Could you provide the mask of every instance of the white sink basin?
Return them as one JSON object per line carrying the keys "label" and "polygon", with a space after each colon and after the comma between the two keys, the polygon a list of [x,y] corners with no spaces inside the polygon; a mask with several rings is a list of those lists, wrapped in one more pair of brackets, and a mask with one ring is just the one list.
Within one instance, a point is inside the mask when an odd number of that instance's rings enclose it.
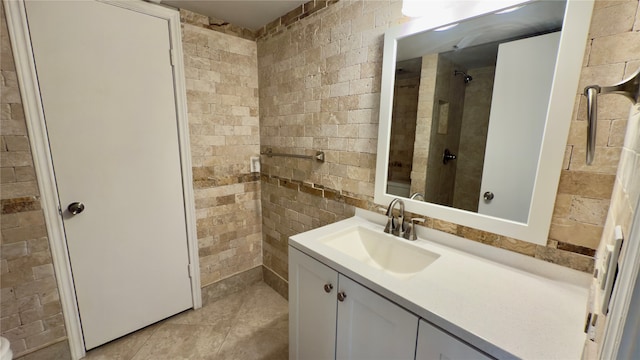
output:
{"label": "white sink basin", "polygon": [[320,242],[372,267],[383,270],[392,275],[400,277],[407,277],[423,270],[437,259],[440,255],[421,248],[412,244],[407,240],[388,234],[359,226],[355,226],[319,239]]}

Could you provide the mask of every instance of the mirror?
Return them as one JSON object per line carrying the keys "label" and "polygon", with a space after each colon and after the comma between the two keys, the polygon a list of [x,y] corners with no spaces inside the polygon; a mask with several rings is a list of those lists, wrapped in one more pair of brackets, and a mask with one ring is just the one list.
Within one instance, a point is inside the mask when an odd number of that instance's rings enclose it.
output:
{"label": "mirror", "polygon": [[[582,62],[593,2],[570,1],[531,1],[470,18],[451,18],[449,23],[423,25],[417,20],[388,30],[385,37],[375,202],[385,205],[394,197],[404,197],[408,211],[539,244],[546,244],[548,231]],[[463,13],[464,3],[458,1],[459,13]],[[413,193],[421,195],[409,199]]]}
{"label": "mirror", "polygon": [[562,1],[540,1],[513,8],[506,12],[478,17],[458,24],[452,29],[421,32],[398,40],[393,99],[387,193],[406,197],[419,192],[427,202],[495,216],[515,221],[527,222],[529,208],[557,55],[560,34],[566,3]]}

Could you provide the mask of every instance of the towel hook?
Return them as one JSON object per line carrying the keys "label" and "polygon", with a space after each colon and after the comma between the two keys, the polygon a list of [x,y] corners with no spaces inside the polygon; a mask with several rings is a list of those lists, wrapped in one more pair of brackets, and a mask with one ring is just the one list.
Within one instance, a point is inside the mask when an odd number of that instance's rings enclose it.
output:
{"label": "towel hook", "polygon": [[602,87],[598,85],[591,85],[584,88],[584,93],[587,98],[587,116],[588,120],[587,127],[587,143],[586,162],[590,166],[594,158],[596,141],[597,119],[597,98],[598,94],[619,94],[624,96],[631,100],[633,105],[637,104],[640,100],[640,68],[632,76],[618,84],[611,86]]}

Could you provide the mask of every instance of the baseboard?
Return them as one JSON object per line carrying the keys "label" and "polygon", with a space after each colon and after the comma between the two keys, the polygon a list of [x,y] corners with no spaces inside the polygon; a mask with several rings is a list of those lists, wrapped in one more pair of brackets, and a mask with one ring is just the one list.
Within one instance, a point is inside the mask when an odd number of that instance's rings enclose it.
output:
{"label": "baseboard", "polygon": [[209,285],[204,286],[201,290],[202,292],[202,300],[203,306],[216,301],[228,295],[241,291],[254,284],[263,280],[263,271],[262,266],[257,266],[253,268],[231,276]]}
{"label": "baseboard", "polygon": [[272,270],[267,267],[263,265],[263,276],[264,282],[272,288],[277,292],[283,297],[288,300],[288,281],[283,278]]}

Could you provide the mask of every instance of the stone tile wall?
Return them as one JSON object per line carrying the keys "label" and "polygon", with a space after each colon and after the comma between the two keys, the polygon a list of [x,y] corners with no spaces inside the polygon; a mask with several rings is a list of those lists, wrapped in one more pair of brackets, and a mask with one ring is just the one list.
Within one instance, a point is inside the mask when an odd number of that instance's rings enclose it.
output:
{"label": "stone tile wall", "polygon": [[355,207],[367,207],[368,203],[353,197],[342,195],[337,191],[316,186],[298,181],[283,179],[276,176],[270,176],[262,174],[263,237],[263,265],[265,269],[264,280],[284,297],[288,299],[288,289],[287,285],[288,273],[288,238],[296,234],[354,216]]}
{"label": "stone tile wall", "polygon": [[[457,161],[445,165],[441,162],[445,149],[449,149],[451,153],[458,154],[461,136],[466,86],[460,77],[452,76],[455,70],[466,71],[468,70],[444,56],[439,55],[437,60],[436,79],[433,98],[433,104],[438,104],[437,109],[433,109],[432,120],[438,123],[430,128],[428,156],[425,188],[421,191],[425,196],[426,201],[447,206],[452,206],[454,197],[455,181],[457,174]],[[430,101],[431,95],[424,101],[420,98],[421,108],[430,109],[424,103]],[[420,108],[420,117],[425,116]],[[415,139],[419,141],[420,137]]]}
{"label": "stone tile wall", "polygon": [[187,90],[188,112],[193,169],[201,279],[203,287],[235,274],[254,268],[262,264],[262,249],[260,191],[259,174],[250,174],[250,157],[259,155],[257,51],[255,42],[186,23],[185,18],[192,20],[202,16],[182,10],[183,44]]}
{"label": "stone tile wall", "polygon": [[493,84],[495,73],[495,66],[469,69],[468,74],[472,76],[473,80],[465,86],[464,110],[462,116],[461,139],[456,161],[457,165],[453,205],[457,208],[478,212],[478,200],[480,196],[481,184],[491,105]]}
{"label": "stone tile wall", "polygon": [[290,11],[286,14],[255,31],[256,38],[265,38],[270,36],[279,34],[290,27],[292,25],[299,20],[303,19],[328,6],[338,1],[339,0],[311,0]]}
{"label": "stone tile wall", "polygon": [[413,147],[413,159],[411,177],[411,188],[410,193],[425,193],[427,181],[427,169],[432,132],[433,121],[437,121],[441,117],[448,117],[448,104],[439,104],[437,111],[437,118],[434,120],[434,105],[438,63],[439,59],[438,54],[429,54],[422,57],[421,61],[420,78],[416,127],[416,132]]}
{"label": "stone tile wall", "polygon": [[[549,246],[583,253],[592,256],[599,245],[608,210],[628,121],[630,102],[622,96],[606,95],[598,97],[598,133],[596,145],[596,156],[592,166],[586,165],[586,98],[580,93],[576,100],[576,104],[565,156],[565,164],[562,172],[549,239]],[[585,86],[594,84],[605,85],[613,85],[640,67],[640,33],[638,29],[638,0],[611,1],[607,0],[596,0],[584,62],[578,91],[582,91]]]}
{"label": "stone tile wall", "polygon": [[414,144],[416,132],[418,105],[418,97],[420,86],[420,74],[417,72],[403,77],[396,76],[394,91],[394,105],[392,111],[392,125],[390,133],[389,174],[388,179],[409,184],[411,183],[412,166],[414,157]]}
{"label": "stone tile wall", "polygon": [[286,289],[287,270],[287,242],[290,235],[350,216],[353,212],[352,206],[326,197],[345,197],[360,202],[355,206],[365,207],[372,204],[378,116],[382,46],[381,35],[393,19],[400,19],[400,2],[375,1],[363,2],[340,1],[288,26],[286,30],[258,40],[261,149],[272,148],[275,153],[311,154],[317,149],[325,151],[326,161],[322,163],[300,159],[263,157],[262,182],[264,250],[264,266],[278,276],[264,276],[277,289]]}
{"label": "stone tile wall", "polygon": [[[610,203],[598,252],[603,253],[605,247],[613,242],[614,227],[621,225],[623,236],[628,240],[633,218],[640,199],[640,104],[633,107],[625,115],[624,110],[629,108],[629,101],[619,96],[611,96],[608,106],[615,107],[614,114],[599,121],[599,125],[609,126],[609,133],[622,133],[626,127],[626,134],[623,142],[619,135],[612,140],[610,136],[607,142],[602,138],[597,139],[604,145],[622,147],[619,164],[615,178]],[[615,82],[632,75],[640,66],[640,7],[638,1],[629,1],[625,2],[614,2],[598,3],[599,13],[597,27],[591,26],[594,33],[593,49],[589,61],[594,63],[594,66],[612,66],[618,70],[619,80],[610,79]],[[587,347],[593,359],[601,349],[607,318],[600,314],[596,324],[596,342]],[[606,16],[617,16],[623,23],[610,23]],[[633,52],[622,57],[617,52]],[[596,160],[599,155],[600,148],[596,148]],[[636,11],[635,19],[632,23],[634,7]],[[631,49],[620,49],[625,46],[631,46]],[[602,96],[598,99],[603,101],[607,96]],[[633,29],[628,28],[633,22]]]}
{"label": "stone tile wall", "polygon": [[[303,193],[299,186],[345,196],[360,202],[357,206],[376,210],[378,206],[372,203],[375,165],[383,34],[388,27],[408,20],[401,15],[401,1],[350,1],[342,0],[289,26],[286,30],[258,40],[261,148],[272,147],[274,151],[307,154],[319,148],[327,153],[327,162],[320,164],[306,160],[275,158],[263,158],[263,189],[264,263],[277,275],[278,287],[286,286],[286,244],[288,236],[307,228],[297,225],[300,217],[312,226],[319,225],[321,215],[337,219],[349,216],[351,209],[346,213],[318,212],[313,202],[291,204]],[[600,1],[596,3],[580,86],[575,96],[575,112],[566,154],[557,154],[566,158],[547,246],[541,246],[435,219],[427,219],[427,226],[474,240],[587,272],[593,270],[593,256],[598,245],[608,209],[626,127],[629,103],[621,97],[603,97],[600,105],[599,146],[596,164],[590,168],[584,165],[584,137],[586,133],[584,97],[580,94],[585,85],[592,83],[614,83],[621,80],[624,69],[638,62],[640,40],[637,28],[638,0]],[[278,203],[278,199],[286,194],[289,200]],[[291,181],[302,185],[287,187]]]}
{"label": "stone tile wall", "polygon": [[[629,117],[627,133],[621,155],[620,165],[616,177],[610,207],[605,224],[602,239],[598,249],[599,254],[604,253],[606,245],[612,244],[614,239],[614,228],[620,224],[624,238],[622,254],[628,241],[633,218],[640,199],[640,104],[633,108]],[[588,348],[595,360],[595,353],[600,351],[604,336],[607,319],[606,315],[598,314],[595,344],[589,344]]]}
{"label": "stone tile wall", "polygon": [[12,53],[10,45],[4,10],[0,8],[0,69],[1,75],[0,94],[0,223],[1,227],[0,246],[0,315],[1,335],[9,339],[14,356],[17,357],[65,340],[66,335],[61,307],[37,183]]}

